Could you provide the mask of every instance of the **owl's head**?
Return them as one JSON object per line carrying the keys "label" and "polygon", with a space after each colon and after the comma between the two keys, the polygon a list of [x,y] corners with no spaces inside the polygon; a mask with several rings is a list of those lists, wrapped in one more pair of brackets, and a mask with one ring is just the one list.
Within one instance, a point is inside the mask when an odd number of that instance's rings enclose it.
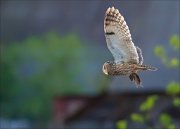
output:
{"label": "owl's head", "polygon": [[103,74],[109,75],[109,71],[111,70],[111,66],[113,65],[113,62],[108,61],[104,63],[102,69],[102,71],[105,73]]}

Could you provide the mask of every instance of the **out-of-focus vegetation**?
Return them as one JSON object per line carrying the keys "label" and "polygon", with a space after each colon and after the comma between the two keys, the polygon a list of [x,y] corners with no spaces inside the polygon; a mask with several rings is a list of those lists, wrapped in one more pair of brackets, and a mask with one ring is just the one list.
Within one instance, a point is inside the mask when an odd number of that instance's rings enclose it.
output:
{"label": "out-of-focus vegetation", "polygon": [[[1,112],[1,117],[14,118],[29,118],[33,120],[37,120],[44,121],[48,119],[52,113],[52,107],[53,97],[57,95],[60,96],[67,95],[71,95],[82,94],[84,90],[84,86],[91,80],[86,76],[90,75],[88,70],[84,71],[83,69],[86,69],[86,62],[87,58],[86,53],[87,48],[82,43],[78,36],[74,34],[69,34],[65,36],[61,36],[54,32],[50,32],[41,36],[33,36],[28,38],[21,42],[6,44],[1,45],[1,74],[0,79],[1,85],[0,90]],[[94,81],[93,83],[99,83]]]}
{"label": "out-of-focus vegetation", "polygon": [[[172,57],[172,58],[168,56],[167,52],[163,46],[161,45],[157,45],[154,50],[155,55],[161,59],[161,60],[165,66],[172,68],[180,68],[180,62],[179,57]],[[174,51],[179,53],[180,51],[180,40],[179,36],[175,35],[173,35],[170,39],[169,44],[170,42],[170,45],[173,49]]]}
{"label": "out-of-focus vegetation", "polygon": [[[158,95],[149,95],[146,100],[139,105],[139,112],[137,113],[132,113],[128,119],[126,120],[121,120],[117,121],[117,128],[120,129],[127,129],[128,127],[128,122],[134,123],[138,123],[137,126],[149,129],[175,129],[177,128],[173,121],[173,119],[170,114],[166,113],[168,112],[163,112],[159,113],[158,118],[156,118],[156,125],[151,121],[153,121],[152,110],[158,105],[160,105],[157,103],[161,103],[161,100],[160,100]],[[171,57],[173,58],[168,57],[168,55],[165,49],[162,45],[157,45],[154,50],[155,55],[158,57],[167,68],[176,68],[178,71],[180,67],[180,61],[179,57]],[[180,96],[179,98],[180,92],[180,83],[173,80],[174,81],[169,82],[167,85],[165,90],[167,95],[169,95],[170,98],[172,103],[171,104],[173,108],[179,109],[180,107]],[[173,49],[176,52],[180,53],[180,40],[179,36],[175,35],[173,35],[170,39],[170,45]]]}

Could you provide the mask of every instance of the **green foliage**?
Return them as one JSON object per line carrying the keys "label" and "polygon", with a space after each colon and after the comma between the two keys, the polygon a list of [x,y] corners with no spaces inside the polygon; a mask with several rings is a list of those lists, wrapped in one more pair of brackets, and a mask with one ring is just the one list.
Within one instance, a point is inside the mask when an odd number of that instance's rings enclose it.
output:
{"label": "green foliage", "polygon": [[[86,48],[82,44],[79,38],[74,34],[70,34],[66,36],[60,36],[54,32],[50,32],[39,37],[37,36],[28,37],[28,38],[21,42],[16,43],[12,43],[7,46],[3,46],[2,52],[1,63],[2,73],[0,77],[1,84],[0,91],[1,108],[2,116],[7,117],[26,117],[39,119],[43,120],[49,118],[51,113],[52,105],[52,99],[56,94],[60,95],[79,94],[84,90],[84,82],[79,80],[79,75],[86,73],[80,69],[86,65],[84,61],[86,53],[85,52]],[[81,76],[83,81],[88,79],[85,76]]]}
{"label": "green foliage", "polygon": [[172,95],[180,95],[180,83],[178,83],[174,81],[171,82],[167,85],[166,90],[167,94]]}
{"label": "green foliage", "polygon": [[161,45],[157,45],[154,50],[155,53],[158,57],[163,58],[167,55],[166,54],[164,47]]}
{"label": "green foliage", "polygon": [[180,50],[180,37],[176,35],[174,35],[170,38],[170,42],[169,40],[171,46],[175,49],[173,50]]}
{"label": "green foliage", "polygon": [[[172,58],[168,57],[165,49],[162,45],[158,45],[154,48],[154,52],[156,56],[160,58],[163,63],[164,65],[165,63],[165,66],[172,68],[176,68],[180,67],[180,62],[179,58],[175,58],[175,57]],[[180,39],[178,35],[173,35],[170,39],[169,44],[170,42],[171,48],[172,46],[174,50],[178,52],[180,52]]]}
{"label": "green foliage", "polygon": [[166,128],[169,129],[176,129],[176,126],[173,124],[169,124],[169,126],[168,124]]}
{"label": "green foliage", "polygon": [[174,106],[176,107],[180,107],[180,98],[174,98],[173,103]]}
{"label": "green foliage", "polygon": [[137,122],[144,123],[145,119],[144,121],[144,116],[141,114],[136,113],[132,113],[131,116],[130,116],[132,121]]}
{"label": "green foliage", "polygon": [[154,106],[155,103],[158,98],[158,96],[156,95],[150,95],[152,96],[148,96],[147,100],[143,102],[140,106],[140,111],[147,111],[151,110]]}
{"label": "green foliage", "polygon": [[172,58],[170,61],[170,66],[172,67],[176,67],[180,66],[180,60],[177,58]]}
{"label": "green foliage", "polygon": [[[157,95],[149,95],[146,100],[142,102],[139,106],[139,113],[132,113],[130,116],[130,120],[134,122],[138,122],[142,124],[143,125],[147,126],[147,129],[153,129],[159,127],[165,129],[176,129],[176,125],[173,122],[173,120],[169,114],[165,113],[163,113],[159,114],[157,124],[159,125],[151,125],[152,121],[151,119],[151,115],[150,115],[153,108],[157,103],[155,102],[158,100],[159,96]],[[180,66],[180,62],[179,58],[173,57],[174,58],[169,58],[167,53],[165,49],[162,45],[158,45],[154,48],[154,52],[157,57],[160,58],[164,65],[168,67],[169,68],[179,68]],[[166,87],[166,94],[170,95],[172,102],[172,103],[175,108],[179,108],[180,106],[180,97],[179,99],[180,91],[180,83],[175,81],[171,81]],[[172,48],[173,46],[174,51],[179,52],[180,52],[180,40],[179,36],[175,35],[173,35],[170,39],[170,44]]]}
{"label": "green foliage", "polygon": [[120,120],[118,121],[117,122],[117,128],[120,129],[127,129],[127,121],[125,120]]}
{"label": "green foliage", "polygon": [[172,119],[168,114],[164,113],[160,115],[159,120],[162,125],[166,126],[166,127],[172,123]]}

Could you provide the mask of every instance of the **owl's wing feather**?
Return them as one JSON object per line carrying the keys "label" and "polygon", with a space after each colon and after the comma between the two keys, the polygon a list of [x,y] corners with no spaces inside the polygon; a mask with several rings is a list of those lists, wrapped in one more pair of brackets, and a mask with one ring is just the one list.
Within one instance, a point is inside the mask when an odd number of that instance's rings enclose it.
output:
{"label": "owl's wing feather", "polygon": [[129,63],[139,63],[139,59],[138,54],[133,42],[132,41],[131,35],[128,27],[123,17],[119,12],[118,10],[113,7],[112,8],[108,8],[105,15],[104,24],[104,28],[106,40],[108,48],[112,54],[116,63],[122,63],[120,62]]}
{"label": "owl's wing feather", "polygon": [[139,47],[136,46],[136,49],[138,54],[139,60],[139,64],[143,65],[141,64],[143,64],[143,60],[142,51]]}

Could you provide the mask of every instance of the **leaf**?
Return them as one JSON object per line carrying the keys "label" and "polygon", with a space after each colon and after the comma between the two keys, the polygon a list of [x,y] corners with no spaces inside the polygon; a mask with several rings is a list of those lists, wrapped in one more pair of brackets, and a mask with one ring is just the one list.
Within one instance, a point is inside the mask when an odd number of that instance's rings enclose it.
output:
{"label": "leaf", "polygon": [[180,50],[180,39],[178,35],[173,35],[170,39],[170,45],[176,50]]}
{"label": "leaf", "polygon": [[180,98],[174,98],[173,103],[174,106],[176,107],[180,107]]}
{"label": "leaf", "polygon": [[176,95],[180,94],[180,83],[178,83],[174,81],[171,82],[167,85],[166,90],[167,94],[172,95]]}
{"label": "leaf", "polygon": [[131,116],[131,120],[135,122],[138,122],[143,123],[144,122],[144,118],[143,115],[136,113],[132,113]]}
{"label": "leaf", "polygon": [[148,97],[147,100],[140,105],[140,111],[147,111],[151,110],[154,106],[155,102],[158,98],[158,96],[156,95],[152,95]]}
{"label": "leaf", "polygon": [[156,56],[160,58],[163,63],[168,66],[168,58],[166,54],[166,52],[163,46],[162,45],[158,45],[154,48],[154,52]]}
{"label": "leaf", "polygon": [[125,120],[119,120],[117,123],[117,128],[120,129],[127,129],[127,121]]}
{"label": "leaf", "polygon": [[171,124],[172,120],[172,119],[168,114],[164,113],[162,113],[159,118],[160,123],[165,126],[167,126]]}
{"label": "leaf", "polygon": [[154,50],[154,53],[157,55],[155,56],[162,57],[166,55],[164,47],[160,45],[157,45]]}
{"label": "leaf", "polygon": [[180,66],[180,62],[179,59],[175,58],[172,58],[170,61],[170,66],[172,67],[176,67]]}

